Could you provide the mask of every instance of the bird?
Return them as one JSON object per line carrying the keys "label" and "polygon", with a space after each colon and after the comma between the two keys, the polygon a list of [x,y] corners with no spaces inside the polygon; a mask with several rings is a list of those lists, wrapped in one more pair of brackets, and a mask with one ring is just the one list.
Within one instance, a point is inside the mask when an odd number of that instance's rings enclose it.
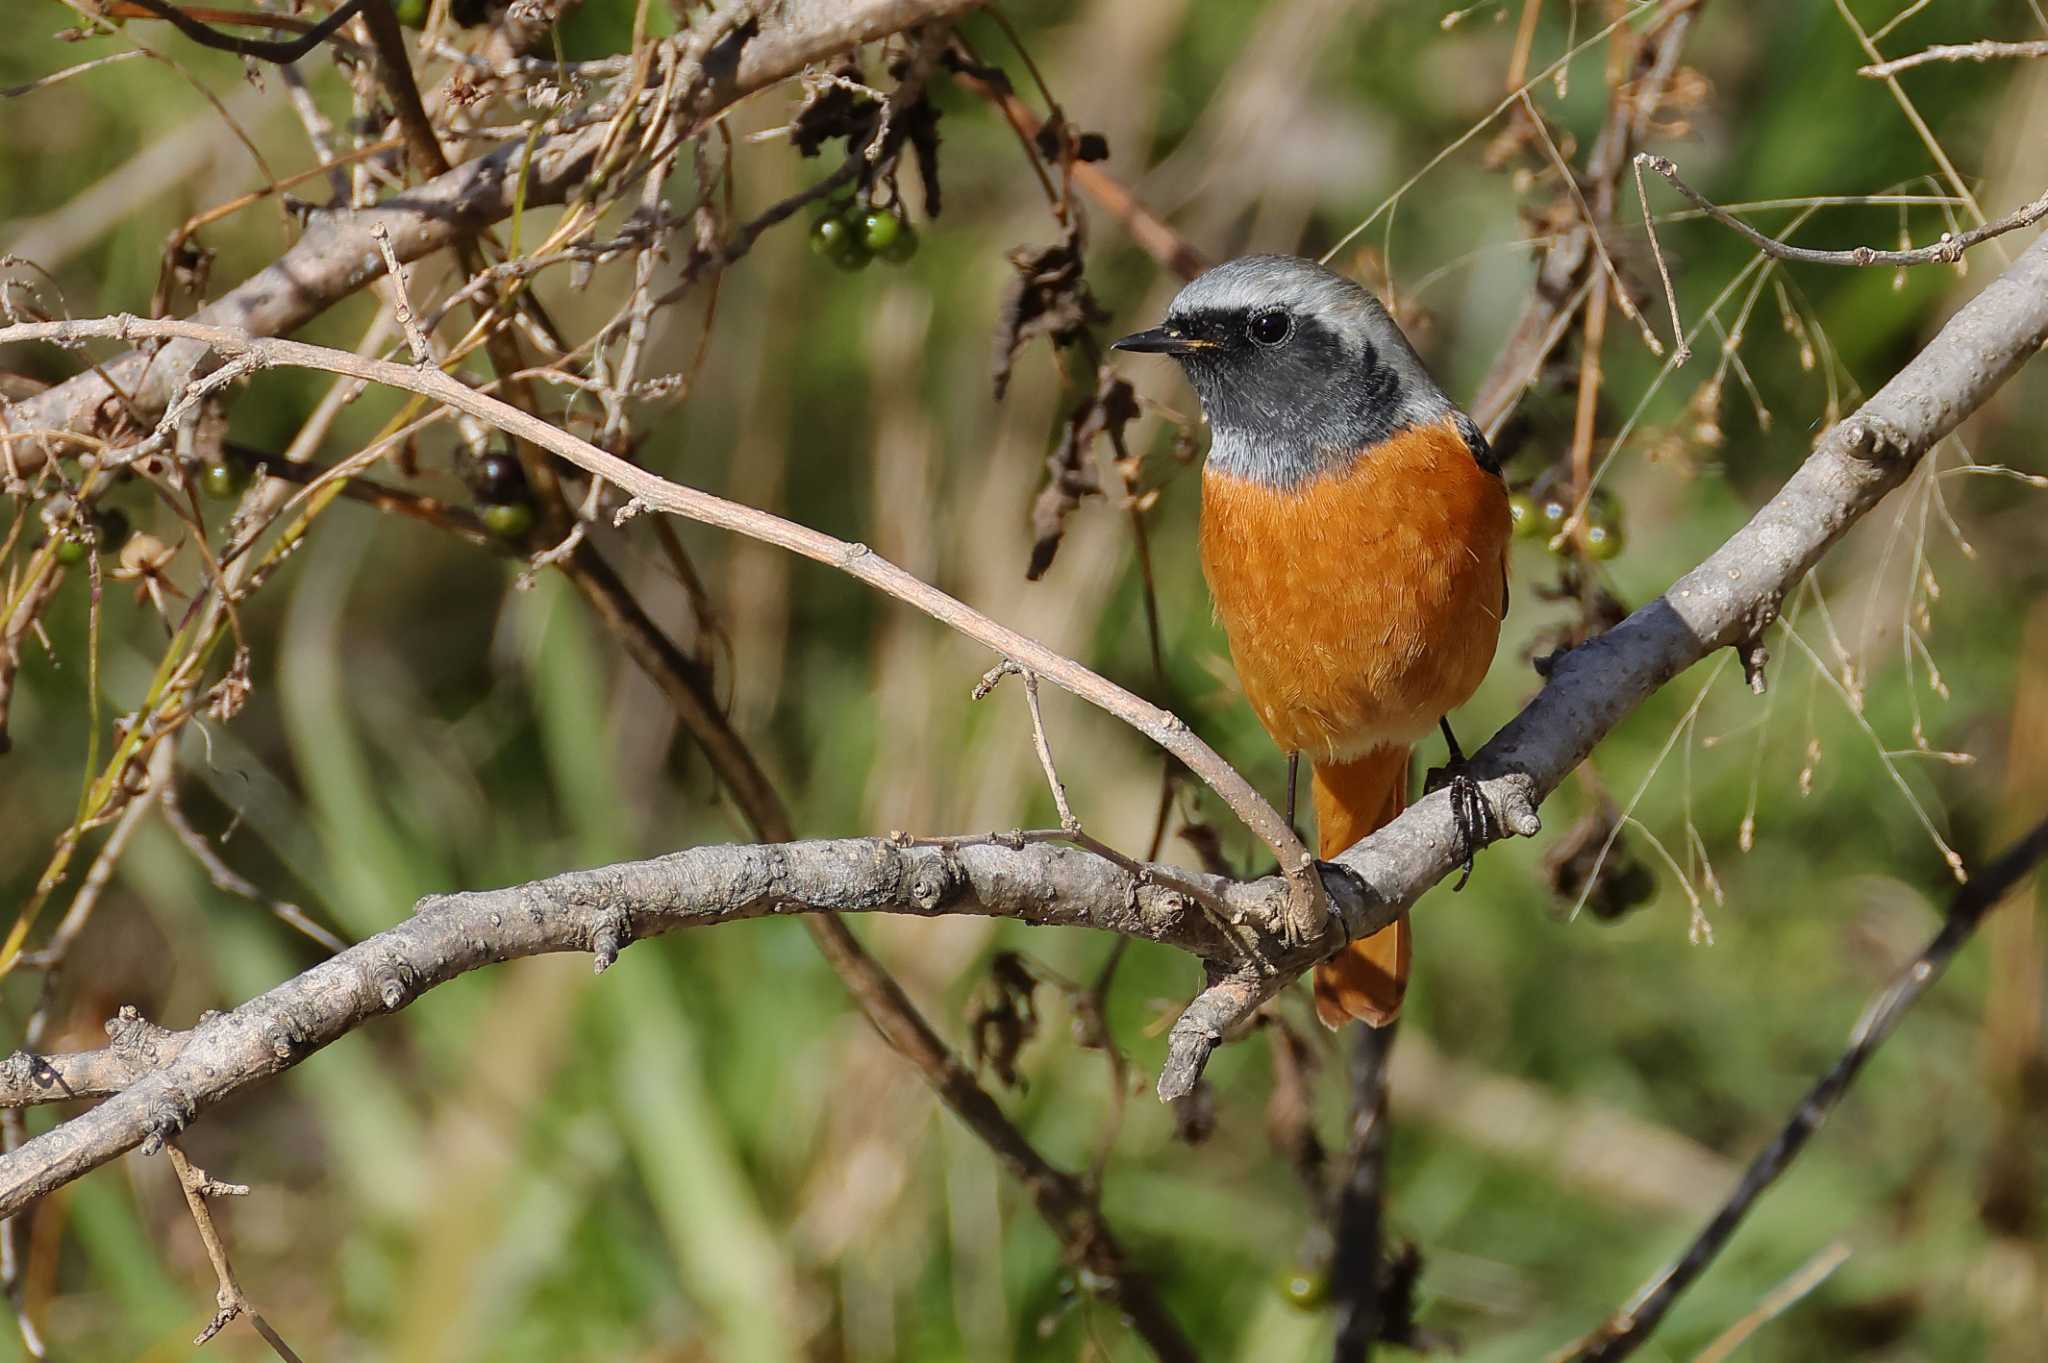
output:
{"label": "bird", "polygon": [[[1476,798],[1447,716],[1471,697],[1491,664],[1508,604],[1507,559],[1513,521],[1501,468],[1478,425],[1449,399],[1381,303],[1362,285],[1314,262],[1290,256],[1250,255],[1209,268],[1178,292],[1161,325],[1114,341],[1117,350],[1174,357],[1199,397],[1212,434],[1201,477],[1200,561],[1243,693],[1264,729],[1290,758],[1290,792],[1295,760],[1310,762],[1319,856],[1327,861],[1394,818],[1407,806],[1411,749],[1438,728],[1449,746],[1447,769]],[[1413,930],[1405,915],[1375,934],[1352,942],[1316,967],[1313,994],[1317,1018],[1334,1030],[1350,1019],[1385,1027],[1399,1015],[1410,968]]]}

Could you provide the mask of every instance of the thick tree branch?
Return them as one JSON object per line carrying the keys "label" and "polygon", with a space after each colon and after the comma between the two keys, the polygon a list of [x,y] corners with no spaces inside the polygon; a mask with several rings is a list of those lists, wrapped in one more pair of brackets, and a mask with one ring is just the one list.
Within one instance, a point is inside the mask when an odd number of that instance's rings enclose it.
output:
{"label": "thick tree branch", "polygon": [[[508,889],[430,897],[410,917],[241,1006],[184,1032],[166,1031],[126,1011],[108,1026],[114,1041],[101,1051],[41,1058],[18,1053],[0,1064],[0,1106],[106,1096],[108,1101],[0,1159],[0,1217],[132,1147],[154,1150],[202,1112],[247,1085],[275,1075],[375,1016],[404,1008],[425,991],[471,970],[518,957],[565,951],[591,951],[600,970],[632,941],[686,928],[799,912],[994,915],[1045,926],[1087,926],[1169,944],[1223,961],[1243,961],[1247,948],[1178,890],[1148,882],[1094,853],[1047,844],[983,840],[957,845],[907,845],[884,838],[697,848],[653,860],[572,872]],[[1226,905],[1252,944],[1299,973],[1339,938],[1287,953],[1279,938],[1287,892],[1278,877],[1243,884],[1181,871]]]}

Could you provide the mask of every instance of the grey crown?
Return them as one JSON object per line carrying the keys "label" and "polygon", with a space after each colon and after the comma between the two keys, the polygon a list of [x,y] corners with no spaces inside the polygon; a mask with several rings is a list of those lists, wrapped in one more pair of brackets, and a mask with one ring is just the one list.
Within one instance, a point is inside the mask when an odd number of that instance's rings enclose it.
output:
{"label": "grey crown", "polygon": [[[1359,284],[1304,258],[1264,255],[1238,258],[1207,271],[1185,287],[1172,303],[1160,334],[1192,344],[1174,351],[1199,396],[1212,428],[1211,465],[1221,473],[1287,488],[1350,464],[1359,453],[1410,427],[1456,417],[1481,464],[1488,464],[1484,441],[1443,392],[1385,309]],[[1270,335],[1279,326],[1269,315],[1285,315],[1284,337],[1268,344],[1252,336],[1255,321]]]}

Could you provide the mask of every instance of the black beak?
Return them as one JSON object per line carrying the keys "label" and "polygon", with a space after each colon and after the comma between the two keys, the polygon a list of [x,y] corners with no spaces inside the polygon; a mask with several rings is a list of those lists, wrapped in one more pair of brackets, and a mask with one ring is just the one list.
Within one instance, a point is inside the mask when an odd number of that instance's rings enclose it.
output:
{"label": "black beak", "polygon": [[1214,342],[1186,336],[1172,325],[1142,331],[1122,338],[1112,343],[1113,348],[1134,353],[1174,355],[1179,356],[1214,347]]}

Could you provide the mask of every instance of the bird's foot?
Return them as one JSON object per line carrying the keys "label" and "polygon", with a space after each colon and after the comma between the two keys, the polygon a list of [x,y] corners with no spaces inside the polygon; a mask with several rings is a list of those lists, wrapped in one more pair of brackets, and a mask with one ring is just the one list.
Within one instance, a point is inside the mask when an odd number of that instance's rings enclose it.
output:
{"label": "bird's foot", "polygon": [[1463,852],[1460,878],[1453,887],[1453,892],[1462,891],[1471,878],[1477,850],[1497,834],[1492,810],[1477,779],[1468,773],[1466,759],[1446,721],[1442,728],[1449,749],[1445,767],[1433,769],[1425,775],[1424,793],[1429,795],[1439,789],[1448,789],[1453,814]]}
{"label": "bird's foot", "polygon": [[1477,850],[1493,837],[1492,814],[1479,782],[1462,769],[1440,768],[1430,772],[1426,778],[1425,793],[1447,788],[1463,854],[1460,878],[1453,887],[1453,892],[1461,891],[1471,878]]}

